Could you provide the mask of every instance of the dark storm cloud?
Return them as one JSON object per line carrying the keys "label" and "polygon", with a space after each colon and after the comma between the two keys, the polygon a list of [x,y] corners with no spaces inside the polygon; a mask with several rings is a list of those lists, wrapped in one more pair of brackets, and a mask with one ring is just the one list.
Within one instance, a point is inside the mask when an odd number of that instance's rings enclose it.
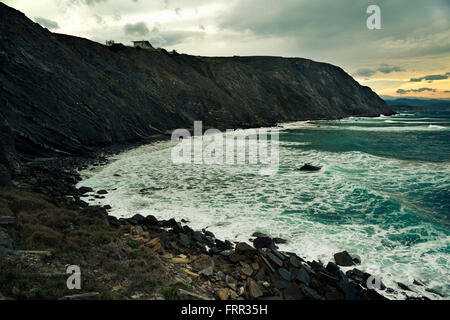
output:
{"label": "dark storm cloud", "polygon": [[378,72],[384,73],[387,74],[394,72],[398,72],[403,71],[403,69],[397,66],[393,66],[386,64],[382,64],[376,69],[362,68],[357,70],[353,75],[353,76],[366,77],[370,77],[374,75]]}
{"label": "dark storm cloud", "polygon": [[428,91],[432,92],[436,92],[438,90],[431,88],[420,88],[418,89],[410,89],[406,90],[402,89],[398,89],[396,92],[399,94],[415,93]]}
{"label": "dark storm cloud", "polygon": [[439,75],[427,75],[422,77],[416,78],[412,78],[411,77],[410,82],[420,82],[424,80],[432,82],[432,81],[439,80],[444,80],[449,78],[450,76],[450,72],[445,74]]}
{"label": "dark storm cloud", "polygon": [[383,64],[376,70],[383,73],[388,74],[392,72],[399,72],[403,70],[400,67],[396,66],[391,66],[387,64]]}
{"label": "dark storm cloud", "polygon": [[127,24],[124,26],[124,30],[127,35],[138,36],[143,36],[149,33],[149,30],[145,22],[137,22],[139,23],[131,24]]}
{"label": "dark storm cloud", "polygon": [[36,17],[34,21],[45,27],[49,29],[59,29],[59,26],[57,22],[44,18],[40,17]]}
{"label": "dark storm cloud", "polygon": [[372,55],[378,56],[383,52],[388,55],[405,58],[430,54],[440,54],[450,52],[450,41],[443,41],[450,27],[447,18],[450,14],[449,0],[432,0],[413,3],[407,0],[389,1],[376,1],[381,9],[382,30],[368,30],[366,26],[366,9],[374,1],[364,0],[359,1],[347,0],[334,1],[318,0],[312,1],[284,0],[281,6],[278,1],[268,0],[249,0],[237,2],[220,19],[220,26],[224,29],[229,29],[241,32],[249,32],[262,37],[290,37],[300,51],[323,56],[336,56],[341,50],[343,55],[356,57],[360,60]]}
{"label": "dark storm cloud", "polygon": [[[450,51],[450,0],[409,1],[405,0],[313,0],[284,0],[280,1],[266,0],[113,0],[47,0],[49,6],[44,15],[40,1],[14,0],[4,0],[8,4],[15,4],[31,17],[46,16],[59,23],[59,32],[69,33],[103,43],[108,39],[114,39],[118,42],[128,43],[136,38],[146,38],[170,49],[170,45],[176,45],[178,49],[186,53],[206,55],[272,55],[292,57],[302,57],[338,65],[349,73],[364,78],[369,78],[369,84],[379,91],[392,85],[385,78],[394,79],[396,73],[401,72],[401,78],[421,77],[420,81],[437,81],[436,77],[426,79],[424,75],[442,75],[439,66],[444,70],[448,70]],[[377,4],[381,9],[381,30],[369,30],[366,25],[368,5]],[[383,82],[374,83],[376,77],[383,78]],[[99,19],[94,19],[93,14],[101,17],[104,23]],[[151,31],[158,24],[158,32]],[[400,87],[392,88],[391,94]],[[77,23],[69,23],[73,18]]]}

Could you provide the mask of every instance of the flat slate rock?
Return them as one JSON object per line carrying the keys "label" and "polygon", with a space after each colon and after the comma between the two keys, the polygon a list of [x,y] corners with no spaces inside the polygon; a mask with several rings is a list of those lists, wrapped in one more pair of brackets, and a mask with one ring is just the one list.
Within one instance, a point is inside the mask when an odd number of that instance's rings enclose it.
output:
{"label": "flat slate rock", "polygon": [[300,290],[297,285],[293,284],[291,284],[291,285],[283,290],[283,295],[284,299],[289,300],[301,300],[305,298],[305,297]]}
{"label": "flat slate rock", "polygon": [[308,274],[305,269],[301,268],[297,275],[297,279],[302,282],[306,284],[309,284],[311,280]]}
{"label": "flat slate rock", "polygon": [[72,295],[63,297],[61,300],[100,300],[100,294],[97,292],[90,292],[92,293],[87,293]]}
{"label": "flat slate rock", "polygon": [[323,298],[317,292],[317,291],[309,287],[303,287],[301,290],[304,295],[309,298],[315,300],[322,300]]}
{"label": "flat slate rock", "polygon": [[267,255],[270,260],[280,267],[282,267],[283,266],[283,262],[277,257],[272,253],[270,252],[268,252]]}
{"label": "flat slate rock", "polygon": [[209,297],[191,292],[180,288],[180,289],[177,290],[177,297],[181,300],[212,300]]}
{"label": "flat slate rock", "polygon": [[278,289],[284,289],[290,286],[291,284],[291,282],[284,279],[280,276],[276,275],[272,275],[271,280],[273,286]]}
{"label": "flat slate rock", "polygon": [[289,261],[291,264],[293,266],[297,268],[301,267],[302,265],[300,260],[293,256],[292,255],[289,259]]}
{"label": "flat slate rock", "polygon": [[286,280],[289,281],[291,280],[291,273],[287,270],[285,268],[282,268],[278,269],[278,271],[281,277]]}

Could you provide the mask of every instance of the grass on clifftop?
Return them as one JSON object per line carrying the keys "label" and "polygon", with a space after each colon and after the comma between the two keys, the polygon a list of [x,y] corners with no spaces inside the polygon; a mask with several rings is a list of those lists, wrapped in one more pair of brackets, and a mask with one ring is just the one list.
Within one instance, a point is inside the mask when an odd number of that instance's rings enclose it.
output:
{"label": "grass on clifftop", "polygon": [[[0,292],[5,296],[17,299],[57,299],[63,296],[95,291],[100,293],[103,299],[128,299],[134,295],[149,297],[170,282],[161,265],[154,252],[145,247],[139,247],[136,243],[128,241],[122,237],[120,231],[110,226],[106,218],[106,211],[99,207],[90,207],[79,210],[73,210],[57,206],[46,199],[43,195],[10,188],[0,188],[0,216],[13,216],[18,218],[18,226],[8,226],[1,229],[12,238],[15,250],[37,250],[49,252],[48,254],[26,252],[19,255],[12,254],[0,256]],[[68,265],[77,265],[81,268],[82,290],[68,290],[66,284],[67,277],[66,270]]]}

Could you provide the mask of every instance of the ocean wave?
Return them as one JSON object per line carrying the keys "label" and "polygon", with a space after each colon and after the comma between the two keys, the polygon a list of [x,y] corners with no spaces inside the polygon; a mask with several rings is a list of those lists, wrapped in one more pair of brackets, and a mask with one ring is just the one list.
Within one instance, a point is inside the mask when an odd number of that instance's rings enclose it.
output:
{"label": "ocean wave", "polygon": [[430,125],[426,126],[409,126],[393,127],[395,126],[389,127],[372,127],[354,126],[342,127],[339,129],[358,131],[383,131],[387,132],[404,131],[433,131],[450,130],[450,127],[441,126],[437,125]]}
{"label": "ocean wave", "polygon": [[[337,153],[293,148],[280,148],[281,165],[277,175],[261,177],[254,166],[241,166],[175,165],[170,162],[170,142],[151,146],[145,146],[118,156],[117,160],[79,183],[97,190],[105,188],[109,192],[104,200],[95,200],[100,204],[110,204],[113,208],[110,213],[118,217],[128,217],[136,213],[151,214],[160,219],[187,219],[193,229],[207,228],[219,238],[234,241],[248,241],[249,235],[256,231],[266,232],[272,236],[289,239],[288,244],[280,246],[282,250],[294,251],[308,259],[316,259],[325,262],[332,260],[333,253],[344,250],[362,258],[361,270],[373,268],[380,270],[383,282],[388,286],[395,287],[395,281],[408,282],[412,279],[424,279],[430,286],[449,294],[449,289],[441,279],[449,279],[449,272],[446,264],[450,242],[449,233],[416,214],[418,210],[410,204],[416,199],[403,197],[412,189],[428,194],[433,190],[426,186],[449,185],[450,169],[449,164],[421,163],[382,158],[357,151]],[[322,170],[314,175],[295,170],[303,162],[322,165]],[[139,193],[142,188],[152,189],[147,193]]]}

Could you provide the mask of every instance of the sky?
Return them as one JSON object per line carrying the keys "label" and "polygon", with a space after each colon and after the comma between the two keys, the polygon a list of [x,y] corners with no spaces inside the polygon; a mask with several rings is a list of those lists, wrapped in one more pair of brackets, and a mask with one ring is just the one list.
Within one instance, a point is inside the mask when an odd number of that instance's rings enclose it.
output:
{"label": "sky", "polygon": [[[102,43],[110,39],[130,46],[133,40],[149,40],[154,47],[162,47],[182,53],[207,56],[264,55],[307,58],[340,66],[360,83],[370,87],[380,95],[402,97],[450,98],[450,0],[276,0],[45,0],[7,0],[2,2],[23,12],[32,20],[54,32],[78,36]],[[368,29],[366,21],[372,15],[366,11],[371,4],[380,7],[381,29]]]}

